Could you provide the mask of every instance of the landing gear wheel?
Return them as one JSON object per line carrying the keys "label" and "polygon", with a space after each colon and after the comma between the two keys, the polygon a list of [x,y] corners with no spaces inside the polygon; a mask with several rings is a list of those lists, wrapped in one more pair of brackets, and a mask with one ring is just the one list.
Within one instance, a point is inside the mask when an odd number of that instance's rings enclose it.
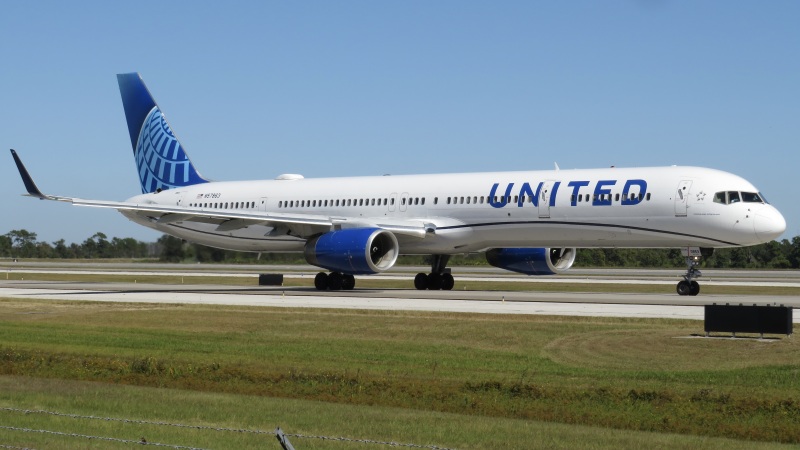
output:
{"label": "landing gear wheel", "polygon": [[442,274],[442,280],[441,289],[444,290],[452,290],[454,286],[454,280],[453,276],[449,273],[446,273]]}
{"label": "landing gear wheel", "polygon": [[353,275],[349,274],[343,274],[342,277],[342,289],[345,290],[353,290],[355,285],[355,279]]}
{"label": "landing gear wheel", "polygon": [[427,276],[428,290],[440,290],[442,286],[442,276],[437,273],[432,273]]}
{"label": "landing gear wheel", "polygon": [[414,281],[414,285],[417,290],[424,290],[428,288],[428,278],[427,274],[423,273],[418,273],[415,277]]}
{"label": "landing gear wheel", "polygon": [[429,274],[421,273],[417,274],[414,281],[415,288],[419,290],[452,290],[454,283],[453,277],[446,268],[447,263],[450,259],[450,255],[439,255],[433,254],[430,260],[431,266],[431,270]]}
{"label": "landing gear wheel", "polygon": [[321,290],[327,290],[328,288],[328,276],[329,275],[324,272],[320,272],[315,276],[314,283],[316,289]]}
{"label": "landing gear wheel", "polygon": [[682,296],[688,295],[695,296],[699,294],[700,290],[700,284],[694,279],[701,277],[701,271],[697,269],[703,257],[710,257],[713,253],[713,249],[706,249],[694,247],[687,247],[682,249],[683,254],[685,258],[687,267],[687,272],[683,277],[683,281],[679,282],[676,288],[678,294]]}
{"label": "landing gear wheel", "polygon": [[337,290],[341,290],[343,285],[343,278],[341,273],[337,272],[333,272],[328,275],[328,288],[335,291]]}

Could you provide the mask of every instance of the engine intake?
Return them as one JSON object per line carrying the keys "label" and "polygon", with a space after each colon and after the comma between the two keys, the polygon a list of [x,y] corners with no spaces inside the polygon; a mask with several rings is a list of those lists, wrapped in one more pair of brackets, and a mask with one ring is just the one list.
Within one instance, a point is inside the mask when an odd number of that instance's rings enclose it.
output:
{"label": "engine intake", "polygon": [[330,270],[350,274],[372,274],[382,272],[392,267],[395,263],[399,254],[399,247],[396,237],[391,232],[378,228],[352,228],[328,232],[308,240],[304,249],[305,260],[310,264]]}
{"label": "engine intake", "polygon": [[551,275],[564,272],[573,266],[576,255],[576,248],[496,248],[486,251],[486,259],[490,265],[507,270],[530,275]]}

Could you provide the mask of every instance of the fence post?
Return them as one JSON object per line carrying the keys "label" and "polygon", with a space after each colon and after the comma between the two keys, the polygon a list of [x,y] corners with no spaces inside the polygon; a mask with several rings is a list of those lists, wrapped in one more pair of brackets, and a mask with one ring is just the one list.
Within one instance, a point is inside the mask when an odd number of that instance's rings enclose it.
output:
{"label": "fence post", "polygon": [[279,442],[284,450],[295,450],[291,443],[290,443],[288,439],[284,434],[282,430],[281,430],[279,426],[275,431],[276,437]]}

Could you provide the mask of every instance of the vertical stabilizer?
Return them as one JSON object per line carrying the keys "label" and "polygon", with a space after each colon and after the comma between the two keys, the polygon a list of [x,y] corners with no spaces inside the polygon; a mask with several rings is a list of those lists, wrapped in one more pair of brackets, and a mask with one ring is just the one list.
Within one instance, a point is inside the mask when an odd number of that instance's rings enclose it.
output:
{"label": "vertical stabilizer", "polygon": [[117,74],[117,76],[136,164],[143,194],[157,191],[208,182],[197,171],[189,159],[183,147],[174,135],[165,118],[138,73]]}

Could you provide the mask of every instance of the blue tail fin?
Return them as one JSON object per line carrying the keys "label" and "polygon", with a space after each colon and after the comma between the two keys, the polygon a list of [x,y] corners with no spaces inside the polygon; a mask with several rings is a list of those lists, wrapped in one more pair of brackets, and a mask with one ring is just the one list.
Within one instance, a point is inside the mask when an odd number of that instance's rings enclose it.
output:
{"label": "blue tail fin", "polygon": [[138,73],[117,74],[118,81],[143,194],[162,190],[208,182],[197,171],[167,123],[165,118]]}

